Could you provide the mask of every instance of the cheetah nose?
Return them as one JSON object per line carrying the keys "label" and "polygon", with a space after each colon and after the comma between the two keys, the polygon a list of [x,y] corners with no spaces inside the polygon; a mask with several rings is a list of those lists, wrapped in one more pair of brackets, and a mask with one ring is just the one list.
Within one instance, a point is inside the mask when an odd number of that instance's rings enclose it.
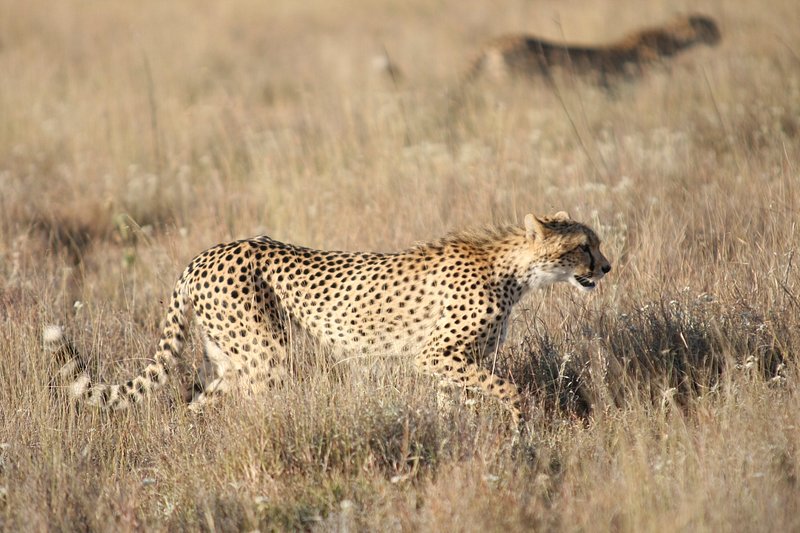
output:
{"label": "cheetah nose", "polygon": [[611,271],[611,266],[609,265],[604,265],[601,270],[604,272],[602,273],[607,273]]}

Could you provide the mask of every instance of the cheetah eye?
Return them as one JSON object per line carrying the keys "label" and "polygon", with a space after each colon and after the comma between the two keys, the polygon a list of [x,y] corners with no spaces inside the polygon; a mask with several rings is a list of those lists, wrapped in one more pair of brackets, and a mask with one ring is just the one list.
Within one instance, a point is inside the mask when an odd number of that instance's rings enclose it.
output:
{"label": "cheetah eye", "polygon": [[583,244],[578,247],[581,251],[582,251],[590,255],[591,255],[591,250],[589,245],[587,244]]}

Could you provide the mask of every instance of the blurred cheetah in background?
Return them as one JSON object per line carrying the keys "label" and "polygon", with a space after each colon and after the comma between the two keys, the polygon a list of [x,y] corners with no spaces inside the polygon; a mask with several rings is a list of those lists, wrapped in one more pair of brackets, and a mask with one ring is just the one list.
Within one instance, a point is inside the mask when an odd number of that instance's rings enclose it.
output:
{"label": "blurred cheetah in background", "polygon": [[322,251],[283,243],[262,236],[214,246],[195,257],[181,275],[174,289],[154,360],[137,376],[122,384],[93,383],[81,358],[58,326],[45,327],[45,344],[62,365],[56,377],[68,383],[69,396],[107,409],[123,409],[140,402],[165,383],[187,338],[187,312],[191,308],[203,334],[206,361],[215,371],[193,395],[190,406],[194,410],[237,386],[254,387],[277,384],[286,374],[289,325],[299,326],[321,342],[337,349],[372,354],[407,353],[421,370],[500,399],[511,410],[516,422],[520,416],[520,395],[517,386],[476,364],[486,355],[494,352],[505,339],[511,310],[527,291],[564,281],[588,291],[612,268],[600,250],[600,241],[591,229],[561,212],[551,217],[526,216],[524,226],[506,226],[458,233],[396,253]]}
{"label": "blurred cheetah in background", "polygon": [[721,39],[721,34],[715,20],[701,15],[680,16],[663,26],[644,29],[631,34],[616,42],[608,45],[590,46],[554,42],[527,35],[518,34],[501,36],[489,42],[471,63],[467,75],[469,81],[482,75],[497,80],[513,76],[550,76],[552,68],[561,68],[589,78],[608,88],[610,78],[624,76],[641,75],[645,65],[673,56],[698,44],[716,45]]}

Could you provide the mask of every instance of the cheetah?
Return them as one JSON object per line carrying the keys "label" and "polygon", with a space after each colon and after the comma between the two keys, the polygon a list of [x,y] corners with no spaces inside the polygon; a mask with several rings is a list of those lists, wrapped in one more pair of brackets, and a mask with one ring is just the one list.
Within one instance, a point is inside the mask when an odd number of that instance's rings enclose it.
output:
{"label": "cheetah", "polygon": [[460,232],[395,253],[324,251],[279,242],[266,235],[217,245],[201,253],[190,262],[175,285],[154,359],[139,375],[121,384],[93,383],[82,359],[58,325],[45,328],[44,343],[61,366],[55,378],[66,387],[72,399],[115,411],[139,403],[167,382],[187,337],[187,313],[191,308],[204,338],[204,357],[212,372],[190,398],[190,409],[197,410],[236,387],[271,386],[283,381],[287,373],[287,346],[291,327],[300,327],[321,343],[337,350],[371,354],[407,354],[421,371],[499,399],[511,412],[516,424],[520,419],[520,392],[515,384],[478,365],[483,356],[494,353],[505,339],[512,307],[530,290],[563,281],[589,292],[612,267],[600,249],[600,241],[593,230],[561,212],[549,217],[525,216],[524,226],[506,225]]}
{"label": "cheetah", "polygon": [[701,15],[680,16],[663,26],[644,29],[631,34],[610,45],[590,46],[554,42],[527,35],[514,34],[501,36],[489,42],[470,64],[466,77],[468,82],[482,75],[498,80],[513,76],[533,76],[542,75],[549,79],[553,68],[563,68],[597,82],[608,89],[611,79],[642,74],[646,65],[673,56],[698,44],[717,45],[722,38],[717,24],[712,18]]}

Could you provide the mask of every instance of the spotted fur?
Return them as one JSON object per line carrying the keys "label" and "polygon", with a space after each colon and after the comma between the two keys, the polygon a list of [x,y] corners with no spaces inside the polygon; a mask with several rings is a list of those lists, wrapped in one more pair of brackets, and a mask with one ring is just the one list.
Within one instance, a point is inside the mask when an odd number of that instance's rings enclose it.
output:
{"label": "spotted fur", "polygon": [[420,370],[501,399],[518,419],[520,394],[516,386],[477,364],[485,355],[493,353],[505,339],[511,309],[528,290],[564,281],[588,291],[612,268],[599,249],[600,242],[594,232],[562,212],[552,217],[526,216],[524,227],[506,226],[455,234],[396,253],[323,251],[277,242],[266,235],[215,246],[195,257],[181,275],[173,291],[154,361],[135,377],[124,383],[110,385],[93,382],[76,352],[59,327],[46,328],[45,344],[62,366],[56,377],[67,385],[70,396],[104,408],[122,409],[141,401],[166,382],[187,337],[187,310],[192,309],[205,339],[205,360],[212,369],[190,402],[194,410],[235,386],[271,385],[282,380],[286,372],[286,349],[291,326],[298,326],[323,343],[343,351],[376,354],[408,354]]}
{"label": "spotted fur", "polygon": [[611,78],[641,74],[645,65],[662,59],[671,57],[698,44],[716,45],[721,39],[721,33],[715,21],[710,17],[699,15],[679,16],[664,26],[644,29],[631,34],[612,44],[595,46],[577,45],[550,41],[533,36],[516,34],[498,37],[487,44],[470,64],[467,77],[471,80],[483,75],[496,79],[512,76],[550,76],[552,68],[562,68],[607,85]]}

